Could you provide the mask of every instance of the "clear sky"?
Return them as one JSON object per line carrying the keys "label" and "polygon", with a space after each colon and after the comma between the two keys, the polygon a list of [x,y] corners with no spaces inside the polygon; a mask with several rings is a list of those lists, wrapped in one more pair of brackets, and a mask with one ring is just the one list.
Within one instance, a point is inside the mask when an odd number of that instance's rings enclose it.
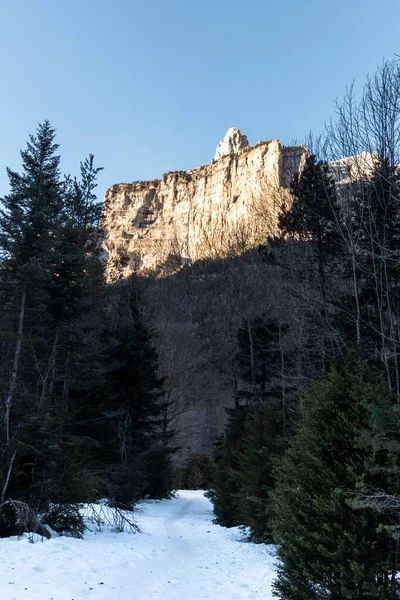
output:
{"label": "clear sky", "polygon": [[334,0],[328,3],[317,0],[169,0],[0,0],[0,197],[9,190],[4,166],[18,170],[21,166],[19,152],[38,123],[48,118],[58,131],[63,173],[78,173],[79,162],[92,151],[98,164],[105,167],[99,182],[99,196],[110,184],[160,177],[164,171],[192,168],[210,161],[219,140],[230,126],[238,126],[253,144],[262,139],[279,138],[284,145],[304,137],[310,129],[318,133],[334,111],[334,100],[343,95],[346,86],[355,77],[360,85],[383,58],[394,58],[400,51],[400,0]]}

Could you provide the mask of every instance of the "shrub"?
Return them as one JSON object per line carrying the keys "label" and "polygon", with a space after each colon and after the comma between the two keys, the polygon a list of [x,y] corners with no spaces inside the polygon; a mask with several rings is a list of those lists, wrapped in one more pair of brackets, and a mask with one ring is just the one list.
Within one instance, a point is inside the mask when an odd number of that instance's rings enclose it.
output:
{"label": "shrub", "polygon": [[51,537],[50,533],[39,517],[36,512],[31,509],[25,502],[16,501],[9,499],[0,506],[0,538],[9,537],[15,535],[20,536],[25,533],[36,533],[47,538]]}
{"label": "shrub", "polygon": [[43,522],[47,525],[54,531],[60,535],[77,538],[81,539],[86,528],[84,522],[77,505],[61,504],[55,504],[50,506],[50,508],[43,518]]}

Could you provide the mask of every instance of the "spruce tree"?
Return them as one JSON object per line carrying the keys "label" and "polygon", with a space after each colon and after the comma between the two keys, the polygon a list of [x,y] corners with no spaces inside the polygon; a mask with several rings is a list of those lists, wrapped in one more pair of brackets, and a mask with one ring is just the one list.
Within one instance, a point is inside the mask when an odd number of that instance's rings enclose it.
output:
{"label": "spruce tree", "polygon": [[143,315],[142,302],[135,285],[135,280],[118,284],[115,291],[113,311],[114,327],[105,332],[104,360],[107,367],[105,375],[106,392],[107,396],[104,403],[104,415],[109,417],[108,432],[108,440],[104,443],[102,461],[109,461],[113,476],[105,482],[110,487],[106,494],[114,497],[116,501],[129,504],[146,495],[156,498],[167,496],[171,489],[171,480],[172,474],[170,460],[173,449],[170,444],[172,435],[165,420],[166,406],[163,396],[163,381],[158,374],[158,359],[152,340],[154,334]]}
{"label": "spruce tree", "polygon": [[[343,255],[342,209],[339,203],[335,186],[328,163],[318,160],[313,154],[307,157],[303,170],[293,180],[291,186],[291,202],[282,206],[282,211],[278,221],[279,235],[272,242],[279,244],[289,264],[293,261],[294,275],[301,285],[307,284],[305,304],[303,311],[306,323],[304,327],[308,335],[307,346],[308,361],[314,368],[313,379],[326,374],[331,360],[335,358],[342,343],[337,333],[338,293],[342,293]],[[297,296],[298,290],[296,284],[293,289],[293,295]]]}
{"label": "spruce tree", "polygon": [[[317,384],[303,400],[303,419],[278,471],[277,487],[274,493],[274,515],[273,528],[280,563],[275,589],[277,596],[283,600],[308,600],[326,598],[337,600],[395,599],[399,597],[396,550],[385,531],[386,516],[367,506],[355,508],[352,503],[362,480],[370,488],[380,488],[385,485],[377,468],[382,460],[389,460],[387,449],[379,457],[371,447],[362,443],[363,434],[371,430],[371,412],[387,408],[388,390],[365,365],[351,359],[346,368],[332,372],[327,380]],[[398,474],[390,485],[399,490]]]}
{"label": "spruce tree", "polygon": [[[389,384],[396,393],[398,401],[400,397],[400,374],[397,347],[397,325],[399,317],[400,287],[399,282],[400,274],[399,263],[400,219],[400,176],[398,167],[383,159],[376,159],[374,170],[354,186],[354,193],[350,201],[351,215],[351,231],[356,245],[356,275],[358,282],[358,304],[360,316],[360,345],[371,361],[381,362],[385,365]],[[354,323],[355,308],[354,299],[345,306],[344,315],[353,315],[351,321],[345,318],[345,332],[348,337],[355,338]]]}
{"label": "spruce tree", "polygon": [[216,522],[224,526],[245,525],[250,528],[250,539],[257,542],[271,540],[269,494],[274,484],[273,469],[284,445],[287,427],[288,407],[290,403],[292,390],[285,377],[284,365],[289,353],[284,347],[284,337],[288,330],[288,327],[262,315],[239,328],[237,338],[236,370],[238,383],[235,392],[236,408],[228,410],[229,418],[226,432],[216,454],[216,466],[212,489],[209,495],[213,503]]}
{"label": "spruce tree", "polygon": [[275,486],[275,470],[280,461],[284,449],[286,445],[282,415],[279,404],[274,399],[269,399],[250,411],[245,419],[242,439],[236,455],[237,465],[237,480],[238,490],[235,496],[241,523],[249,528],[249,540],[258,543],[272,543],[272,529],[271,525],[272,511],[271,493]]}
{"label": "spruce tree", "polygon": [[239,467],[238,456],[241,450],[242,444],[245,419],[250,409],[246,406],[238,406],[234,409],[227,409],[229,419],[224,436],[219,440],[215,454],[215,459],[216,463],[211,490],[207,494],[213,504],[216,523],[226,527],[231,527],[243,524],[239,508],[239,482],[238,471]]}
{"label": "spruce tree", "polygon": [[334,182],[329,172],[329,164],[322,161],[318,161],[314,155],[309,155],[306,160],[304,168],[300,174],[294,178],[291,187],[292,201],[290,205],[283,207],[278,223],[280,231],[283,236],[293,236],[301,242],[305,242],[313,248],[319,278],[321,286],[325,286],[326,267],[329,258],[341,251],[341,243],[339,221],[339,209]]}
{"label": "spruce tree", "polygon": [[6,495],[19,459],[18,443],[23,430],[21,419],[23,414],[31,414],[40,405],[44,391],[44,364],[42,360],[49,345],[52,334],[49,328],[49,320],[46,308],[50,283],[56,255],[55,247],[60,225],[60,211],[62,207],[62,184],[60,180],[58,146],[55,142],[55,131],[46,120],[37,130],[37,136],[31,136],[26,149],[21,152],[23,170],[21,174],[8,169],[10,193],[2,199],[3,207],[0,211],[0,244],[3,252],[0,273],[0,285],[3,316],[7,316],[9,327],[7,334],[10,343],[3,346],[4,353],[2,359],[4,376],[2,393],[4,400],[3,423],[3,455],[5,459],[2,465],[2,499]]}
{"label": "spruce tree", "polygon": [[100,285],[102,270],[96,236],[100,212],[94,193],[97,171],[91,157],[81,165],[81,180],[61,180],[54,128],[47,121],[38,127],[37,136],[31,136],[26,150],[22,152],[22,174],[8,169],[10,192],[3,200],[4,207],[0,212],[0,241],[3,253],[0,277],[0,292],[3,300],[1,319],[5,325],[1,359],[4,402],[1,473],[2,487],[1,500],[10,497],[26,502],[34,511],[45,512],[51,502],[68,503],[94,498],[94,483],[89,475],[89,457],[94,441],[76,434],[69,388],[82,378],[82,365],[91,361],[85,356],[91,340],[87,324],[88,312],[93,306],[93,290]]}

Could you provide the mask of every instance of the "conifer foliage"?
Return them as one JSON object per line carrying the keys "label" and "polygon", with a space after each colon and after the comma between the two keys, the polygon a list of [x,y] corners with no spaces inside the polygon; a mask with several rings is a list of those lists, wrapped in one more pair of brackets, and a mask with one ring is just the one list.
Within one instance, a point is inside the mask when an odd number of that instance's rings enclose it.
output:
{"label": "conifer foliage", "polygon": [[279,221],[279,228],[283,235],[296,235],[300,241],[308,241],[313,248],[317,258],[318,270],[322,278],[328,255],[334,254],[340,247],[340,235],[337,221],[339,214],[337,195],[333,179],[329,171],[329,166],[326,162],[318,161],[315,155],[309,155],[307,159],[301,174],[295,176],[291,186],[292,200],[289,206],[283,206]]}
{"label": "conifer foliage", "polygon": [[225,435],[216,453],[216,466],[210,496],[214,504],[216,522],[224,526],[244,525],[249,527],[249,538],[256,542],[272,542],[270,522],[270,493],[274,486],[274,468],[285,446],[288,406],[292,390],[285,378],[284,364],[290,353],[284,348],[283,339],[288,327],[284,324],[280,325],[273,319],[262,315],[253,321],[245,324],[238,330],[237,341],[237,371],[236,408],[228,410],[229,419]]}
{"label": "conifer foliage", "polygon": [[171,473],[168,423],[165,422],[167,406],[163,398],[163,381],[158,375],[158,360],[152,341],[152,332],[143,312],[143,305],[133,280],[120,283],[115,292],[114,321],[112,330],[108,329],[104,333],[106,340],[104,350],[106,373],[107,395],[104,408],[105,414],[110,416],[110,428],[108,444],[111,452],[107,460],[111,458],[110,468],[112,473],[112,494],[118,502],[128,503],[148,495],[153,498],[161,498],[168,495],[171,484],[170,479]]}
{"label": "conifer foliage", "polygon": [[[398,61],[383,62],[375,76],[368,78],[359,102],[350,88],[320,144],[321,158],[310,155],[292,183],[290,201],[284,193],[278,234],[262,252],[271,274],[277,275],[284,291],[277,292],[271,337],[251,323],[263,323],[262,310],[242,329],[235,375],[240,383],[237,396],[248,412],[232,438],[228,430],[216,469],[213,493],[217,518],[221,523],[226,510],[232,524],[249,525],[251,539],[276,542],[280,564],[274,592],[281,600],[392,600],[400,598],[398,556],[400,490],[399,467],[400,434],[398,408],[400,402],[399,333],[399,254],[400,70]],[[288,320],[282,294],[289,294],[293,319]],[[279,374],[279,357],[287,365],[293,380]],[[295,381],[291,402],[287,403],[287,382]],[[285,338],[288,321],[293,348],[290,353]],[[281,425],[279,417],[284,418],[284,429],[274,438]]]}
{"label": "conifer foliage", "polygon": [[354,501],[359,498],[360,489],[385,490],[396,495],[400,493],[400,479],[393,469],[389,478],[382,467],[397,464],[400,456],[386,447],[375,448],[374,444],[365,442],[377,434],[378,414],[384,419],[393,409],[388,401],[388,387],[362,364],[349,358],[346,368],[331,373],[327,380],[317,384],[303,400],[303,419],[278,471],[277,487],[274,493],[274,514],[273,527],[281,564],[275,588],[281,600],[306,600],[325,598],[360,600],[370,598],[390,600],[399,597],[398,570],[396,545],[385,530],[393,524],[393,517],[373,508],[366,503],[355,506]]}
{"label": "conifer foliage", "polygon": [[[82,162],[79,178],[61,177],[56,132],[46,120],[29,139],[26,150],[21,151],[22,172],[8,170],[10,193],[3,198],[0,213],[0,241],[1,253],[0,276],[0,368],[1,372],[0,441],[0,518],[3,510],[8,512],[0,533],[17,531],[9,516],[11,506],[25,506],[28,514],[57,515],[57,522],[74,521],[80,536],[82,527],[74,504],[95,499],[106,492],[110,499],[131,503],[147,493],[159,497],[169,493],[169,466],[168,434],[164,433],[164,446],[156,435],[162,409],[162,381],[157,376],[157,358],[152,347],[151,334],[132,302],[125,302],[126,294],[105,290],[99,226],[102,211],[96,197],[97,175],[101,169],[95,166],[93,154]],[[113,324],[106,332],[104,324],[107,320]]]}
{"label": "conifer foliage", "polygon": [[223,443],[216,457],[216,466],[209,496],[213,502],[217,523],[229,527],[242,524],[248,528],[248,537],[252,542],[272,543],[271,516],[272,509],[271,492],[276,484],[274,472],[286,445],[282,415],[279,404],[271,400],[251,406],[239,407],[230,411],[230,417]]}
{"label": "conifer foliage", "polygon": [[238,463],[238,454],[240,453],[245,419],[248,412],[248,407],[237,407],[236,409],[228,410],[229,419],[225,435],[218,445],[216,455],[216,466],[211,490],[207,493],[214,506],[215,522],[223,526],[230,527],[243,524],[240,515],[238,503],[239,486],[238,475],[239,464]]}

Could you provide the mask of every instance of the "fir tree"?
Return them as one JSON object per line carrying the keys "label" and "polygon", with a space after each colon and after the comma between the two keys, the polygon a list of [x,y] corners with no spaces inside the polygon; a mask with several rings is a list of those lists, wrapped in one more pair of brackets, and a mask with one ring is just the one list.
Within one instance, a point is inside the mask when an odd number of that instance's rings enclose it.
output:
{"label": "fir tree", "polygon": [[43,378],[37,379],[37,365],[43,376],[41,357],[49,337],[48,318],[45,307],[48,299],[48,289],[56,255],[55,246],[60,224],[59,214],[62,207],[62,184],[60,180],[58,146],[55,142],[55,132],[47,120],[43,125],[39,125],[36,136],[31,136],[26,149],[21,152],[23,170],[21,174],[8,169],[10,192],[2,201],[4,207],[0,212],[0,243],[3,251],[0,278],[3,316],[7,315],[9,323],[8,335],[11,343],[3,346],[4,353],[2,359],[4,374],[2,395],[4,404],[3,454],[5,458],[2,474],[3,485],[2,496],[3,500],[18,458],[17,438],[21,431],[20,417],[12,418],[26,405],[33,409],[32,389],[36,389],[36,400],[40,401],[44,389]]}
{"label": "fir tree", "polygon": [[[356,248],[356,275],[358,282],[359,333],[360,345],[371,361],[383,363],[387,371],[388,383],[396,393],[398,401],[400,397],[400,370],[396,345],[400,295],[399,243],[400,239],[400,179],[398,167],[383,159],[376,160],[373,172],[354,186],[354,194],[351,199],[351,229]],[[353,315],[351,320],[344,318],[344,329],[346,336],[354,340],[356,333],[354,329],[355,315],[354,298],[345,306],[344,315]]]}
{"label": "fir tree", "polygon": [[[370,430],[370,416],[373,409],[387,405],[387,389],[380,381],[374,382],[375,376],[363,365],[350,360],[350,365],[339,372],[335,370],[327,380],[317,384],[303,401],[303,417],[296,436],[289,448],[278,470],[277,488],[274,494],[274,534],[281,563],[275,588],[278,597],[284,600],[308,600],[326,598],[337,600],[395,599],[399,597],[396,551],[384,530],[385,516],[368,507],[356,509],[350,505],[360,481],[372,487],[379,487],[383,484],[381,474],[374,471],[380,460],[370,448],[361,443],[363,432]],[[392,485],[399,488],[398,475]]]}
{"label": "fir tree", "polygon": [[95,287],[93,273],[101,270],[95,235],[99,214],[94,192],[97,172],[91,156],[82,166],[81,181],[61,181],[55,131],[47,121],[39,126],[36,136],[31,136],[25,151],[21,152],[23,169],[21,175],[9,169],[10,193],[3,200],[4,207],[0,214],[0,242],[3,250],[0,289],[3,298],[2,317],[8,328],[5,332],[10,343],[2,345],[4,424],[1,472],[3,501],[8,496],[24,501],[35,511],[46,511],[50,502],[74,502],[93,498],[93,482],[89,474],[88,454],[95,441],[76,435],[70,403],[70,388],[72,380],[78,380],[88,341],[83,319],[89,308],[88,298]]}
{"label": "fir tree", "polygon": [[282,212],[279,218],[278,225],[283,236],[293,236],[301,242],[305,242],[313,248],[317,266],[317,270],[321,286],[325,287],[325,274],[328,259],[340,251],[341,247],[339,220],[339,210],[334,182],[329,173],[329,165],[316,159],[315,155],[309,155],[306,160],[305,166],[300,175],[295,177],[292,183],[291,190],[293,199],[290,205],[282,207]]}
{"label": "fir tree", "polygon": [[271,399],[259,405],[246,416],[243,434],[237,454],[237,478],[238,490],[236,498],[241,523],[249,528],[249,540],[258,543],[272,543],[272,531],[271,524],[272,510],[271,493],[275,486],[275,480],[274,471],[280,460],[286,444],[282,415],[279,404]]}
{"label": "fir tree", "polygon": [[[310,363],[314,365],[317,378],[326,374],[331,360],[335,358],[342,343],[336,333],[336,321],[338,313],[338,289],[332,282],[341,282],[343,274],[343,253],[342,210],[338,201],[335,185],[326,162],[318,161],[314,155],[309,155],[306,160],[303,170],[293,179],[291,187],[291,202],[283,207],[278,222],[280,233],[272,242],[278,243],[294,262],[298,281],[307,282],[307,306],[304,310],[309,338],[307,342]],[[296,287],[292,293],[297,294]]]}
{"label": "fir tree", "polygon": [[239,509],[238,499],[239,487],[238,468],[239,470],[238,456],[240,453],[242,443],[245,418],[250,409],[246,406],[239,406],[234,409],[228,409],[229,419],[225,434],[218,444],[215,456],[216,463],[211,491],[207,493],[213,504],[215,518],[215,522],[226,527],[231,527],[243,524]]}
{"label": "fir tree", "polygon": [[0,212],[0,241],[5,257],[7,268],[17,272],[34,260],[47,262],[57,233],[59,222],[59,212],[62,206],[62,185],[59,168],[60,156],[56,154],[59,146],[55,142],[55,131],[47,120],[38,127],[36,136],[30,136],[30,140],[27,144],[27,149],[21,152],[23,170],[21,174],[17,172],[7,169],[10,187],[10,193],[2,199],[3,207]]}
{"label": "fir tree", "polygon": [[158,358],[152,342],[152,332],[145,319],[134,281],[128,281],[119,285],[116,291],[114,310],[115,326],[113,330],[106,332],[106,344],[104,356],[108,368],[106,374],[107,398],[104,404],[105,415],[109,415],[113,434],[104,448],[106,452],[105,460],[112,460],[110,467],[113,473],[108,494],[114,496],[116,500],[125,503],[130,503],[148,494],[151,498],[165,497],[170,492],[172,475],[170,457],[173,450],[170,446],[171,432],[166,432],[165,413],[166,405],[163,398],[163,381],[158,375]]}
{"label": "fir tree", "polygon": [[260,316],[238,329],[236,367],[238,383],[235,392],[236,409],[228,410],[229,420],[226,432],[216,457],[216,468],[210,497],[213,503],[217,523],[225,526],[244,525],[250,527],[250,538],[254,541],[270,541],[271,533],[269,523],[270,513],[268,496],[274,484],[272,471],[282,451],[287,428],[288,402],[292,390],[285,377],[285,361],[288,357],[284,347],[283,339],[288,328],[272,319]]}

